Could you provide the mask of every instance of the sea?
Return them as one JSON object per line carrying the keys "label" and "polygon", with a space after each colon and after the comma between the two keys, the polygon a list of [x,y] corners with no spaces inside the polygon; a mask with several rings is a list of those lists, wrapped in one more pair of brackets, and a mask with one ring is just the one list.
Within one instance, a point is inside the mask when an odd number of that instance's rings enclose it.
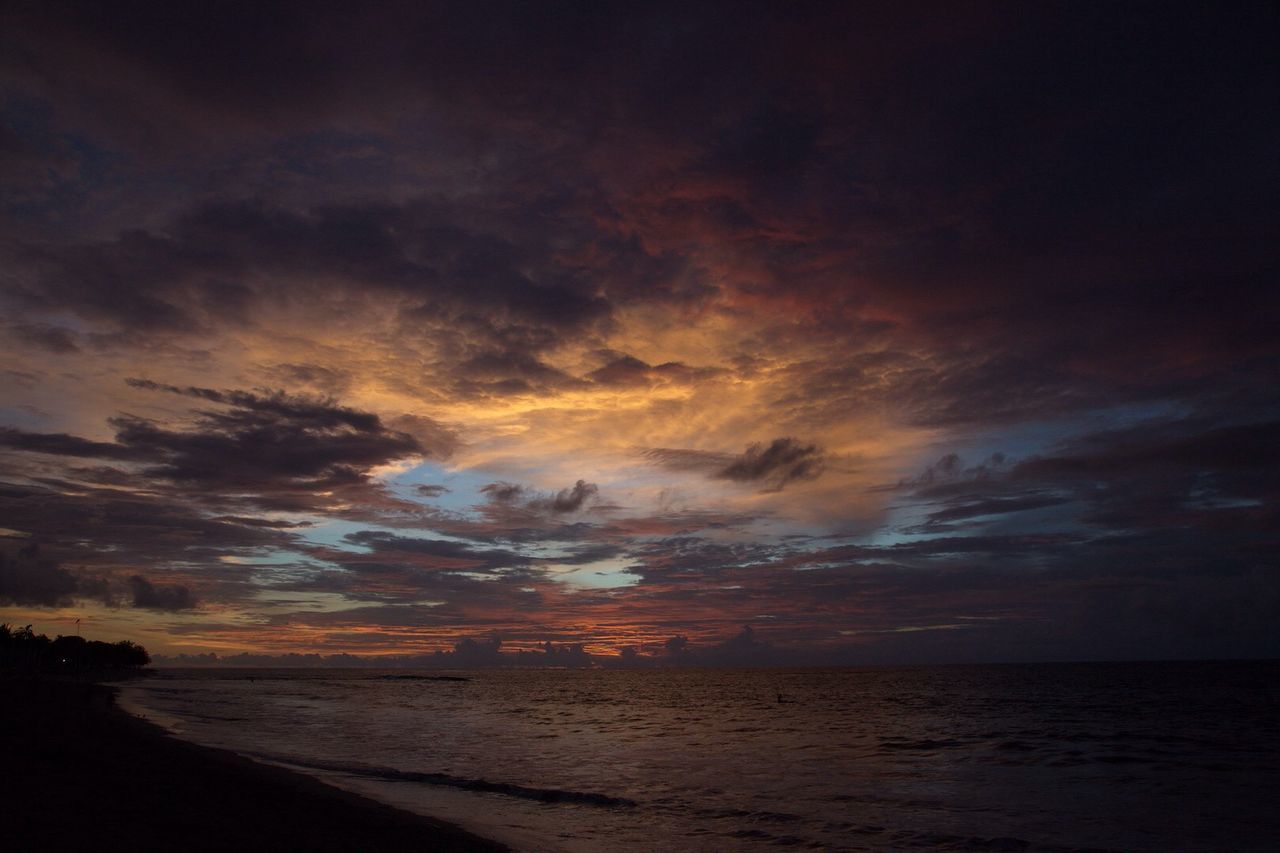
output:
{"label": "sea", "polygon": [[1280,842],[1280,662],[1196,662],[1192,663],[1111,663],[881,668],[580,670],[498,669],[456,672],[346,669],[168,670],[123,688],[120,704],[185,739],[281,765],[403,809],[444,819],[523,851],[984,850],[1275,851]]}

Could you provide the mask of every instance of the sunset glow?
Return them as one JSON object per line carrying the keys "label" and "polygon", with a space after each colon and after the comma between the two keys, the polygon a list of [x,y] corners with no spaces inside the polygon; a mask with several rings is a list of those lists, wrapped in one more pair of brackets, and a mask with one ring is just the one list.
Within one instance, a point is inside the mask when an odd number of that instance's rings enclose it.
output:
{"label": "sunset glow", "polygon": [[[1276,169],[1257,155],[1278,150],[1271,83],[1213,59],[1222,27],[1174,26],[1080,4],[1065,21],[1045,4],[893,11],[838,4],[795,20],[787,4],[750,5],[740,15],[690,9],[512,6],[503,26],[459,5],[422,18],[410,4],[320,21],[303,6],[223,29],[212,6],[182,23],[132,20],[126,9],[70,16],[48,3],[3,12],[4,274],[0,286],[0,622],[140,642],[154,653],[413,655],[498,639],[506,651],[579,643],[592,655],[669,656],[673,637],[737,663],[1253,656],[1276,652],[1280,417],[1275,260]],[[1262,35],[1234,29],[1232,55],[1273,68]]]}

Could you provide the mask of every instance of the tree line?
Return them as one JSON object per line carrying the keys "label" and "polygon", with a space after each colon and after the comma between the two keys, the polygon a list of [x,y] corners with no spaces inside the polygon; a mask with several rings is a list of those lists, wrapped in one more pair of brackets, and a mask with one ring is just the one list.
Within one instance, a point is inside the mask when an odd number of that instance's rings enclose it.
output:
{"label": "tree line", "polygon": [[115,643],[87,640],[78,636],[59,636],[51,640],[45,635],[34,633],[30,625],[20,628],[0,623],[0,668],[37,672],[69,672],[89,670],[119,670],[136,669],[149,665],[151,658],[144,647],[126,639]]}

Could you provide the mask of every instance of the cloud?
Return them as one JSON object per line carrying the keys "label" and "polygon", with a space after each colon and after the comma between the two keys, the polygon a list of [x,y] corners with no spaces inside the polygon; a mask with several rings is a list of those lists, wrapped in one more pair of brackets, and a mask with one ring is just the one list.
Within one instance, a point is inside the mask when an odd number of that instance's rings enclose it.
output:
{"label": "cloud", "polygon": [[723,368],[713,367],[694,368],[680,362],[671,361],[656,365],[650,365],[628,354],[605,350],[601,354],[610,359],[605,365],[588,373],[585,377],[596,383],[607,386],[651,386],[661,384],[688,383],[720,376],[727,372]]}
{"label": "cloud", "polygon": [[13,327],[14,333],[22,340],[34,346],[52,353],[59,354],[75,353],[81,351],[75,341],[74,333],[70,330],[62,327],[44,324],[22,325]]}
{"label": "cloud", "polygon": [[134,575],[129,578],[133,607],[163,611],[177,611],[194,609],[197,605],[196,599],[186,586],[178,585],[157,585],[139,575]]}
{"label": "cloud", "polygon": [[0,445],[14,450],[55,455],[125,460],[145,458],[145,454],[134,448],[112,443],[92,441],[62,433],[32,433],[8,427],[0,427]]}
{"label": "cloud", "polygon": [[817,444],[801,444],[794,438],[785,437],[774,439],[769,445],[751,444],[743,454],[715,473],[717,478],[749,482],[763,482],[769,491],[778,491],[792,481],[814,479],[821,475],[825,466],[825,453]]}
{"label": "cloud", "polygon": [[551,498],[535,502],[536,506],[545,506],[555,513],[568,513],[575,512],[581,509],[587,501],[594,499],[598,494],[599,490],[596,484],[588,483],[580,479],[572,487],[560,490]]}
{"label": "cloud", "polygon": [[77,582],[74,576],[51,560],[40,558],[38,548],[33,544],[24,544],[14,554],[6,553],[9,549],[0,551],[0,603],[9,605],[55,607],[67,604],[77,590]]}
{"label": "cloud", "polygon": [[[109,10],[52,0],[2,11],[0,143],[14,190],[3,202],[0,524],[45,540],[55,571],[6,568],[5,588],[31,602],[128,595],[128,577],[166,578],[235,611],[236,622],[182,625],[209,643],[447,644],[462,635],[642,646],[679,633],[705,650],[748,623],[778,648],[846,642],[981,657],[1036,654],[1274,649],[1277,486],[1275,279],[1276,126],[1268,112],[1274,17],[1261,7],[1184,9],[1155,26],[1141,9],[1033,7],[911,9],[706,5],[581,4],[562,16],[514,2],[318,10],[308,3],[175,8],[160,21],[143,3]],[[550,565],[623,565],[626,587],[563,593]],[[404,468],[420,458],[448,459],[455,491],[486,483],[475,507],[431,484]],[[263,586],[294,595],[290,604],[253,598]],[[638,473],[625,448],[640,446],[650,467]],[[333,545],[332,522],[362,531]],[[857,454],[859,471],[833,470]]]}
{"label": "cloud", "polygon": [[398,555],[406,559],[412,558],[411,564],[418,567],[458,571],[495,571],[520,567],[527,564],[527,559],[513,552],[495,549],[478,549],[468,544],[448,540],[408,537],[374,531],[361,531],[344,536],[345,541],[368,548],[377,553]]}
{"label": "cloud", "polygon": [[571,385],[573,380],[537,359],[535,353],[553,346],[562,333],[589,328],[610,316],[611,306],[585,274],[559,265],[544,236],[516,230],[500,212],[464,228],[449,207],[427,199],[415,204],[324,205],[300,212],[253,199],[205,204],[182,212],[160,233],[131,229],[111,239],[60,247],[26,246],[20,253],[26,285],[11,292],[16,305],[33,314],[68,310],[91,322],[129,332],[138,342],[162,333],[184,335],[247,327],[256,313],[274,301],[305,312],[319,292],[362,311],[361,302],[371,289],[399,308],[404,322],[447,335],[468,349],[456,363],[458,381],[484,384],[523,382],[535,387]]}
{"label": "cloud", "polygon": [[497,503],[511,503],[521,498],[525,493],[525,488],[521,485],[504,482],[495,482],[483,486],[479,489],[480,493],[487,495],[489,499]]}
{"label": "cloud", "polygon": [[[121,415],[110,420],[116,431],[116,443],[94,442],[63,434],[38,434],[7,428],[0,430],[0,444],[24,451],[144,462],[146,476],[216,489],[261,491],[328,488],[364,483],[370,468],[407,457],[429,455],[432,451],[412,434],[388,428],[377,415],[340,406],[332,400],[274,392],[262,394],[191,387],[180,388],[142,380],[128,380],[133,387],[173,393],[221,405],[221,409],[197,411],[187,429],[170,429],[143,418]],[[408,425],[437,440],[443,452],[451,451],[454,441],[449,433],[425,418],[416,418]]]}
{"label": "cloud", "polygon": [[478,490],[487,496],[492,503],[499,506],[511,507],[539,513],[565,514],[579,511],[586,505],[597,498],[599,490],[596,484],[579,479],[574,485],[551,494],[541,494],[522,485],[504,482],[489,483]]}
{"label": "cloud", "polygon": [[[0,483],[0,514],[8,528],[17,530],[42,543],[51,560],[76,567],[75,575],[83,585],[91,576],[123,579],[123,575],[136,573],[139,566],[182,565],[218,578],[230,573],[241,579],[250,574],[250,568],[220,563],[221,556],[245,557],[262,548],[289,548],[297,542],[295,528],[274,524],[268,519],[212,515],[208,508],[184,493],[169,493],[164,490],[127,490],[112,486],[98,487],[84,483],[49,483],[20,487]],[[95,598],[114,598],[78,585],[71,592]],[[241,496],[235,496],[228,502],[243,509]]]}
{"label": "cloud", "polygon": [[682,471],[697,471],[709,474],[722,469],[733,463],[733,456],[729,454],[678,448],[649,448],[641,451],[644,457],[654,463],[668,469]]}
{"label": "cloud", "polygon": [[651,448],[641,451],[647,460],[668,469],[699,472],[710,478],[762,483],[767,491],[780,491],[791,482],[816,479],[824,472],[827,464],[827,454],[818,444],[803,444],[795,438],[782,437],[772,440],[769,444],[757,443],[750,444],[741,455],[677,448]]}
{"label": "cloud", "polygon": [[1083,436],[1070,445],[1067,453],[1028,460],[1018,466],[1018,476],[1119,476],[1153,469],[1254,474],[1266,475],[1280,467],[1280,420],[1214,427],[1205,424],[1171,423],[1158,430],[1147,424],[1139,429],[1123,429]]}

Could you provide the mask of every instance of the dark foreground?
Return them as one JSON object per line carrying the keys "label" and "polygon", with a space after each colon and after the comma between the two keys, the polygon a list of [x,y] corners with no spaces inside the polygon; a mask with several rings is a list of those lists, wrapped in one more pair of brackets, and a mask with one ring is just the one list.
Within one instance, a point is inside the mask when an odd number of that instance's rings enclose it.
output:
{"label": "dark foreground", "polygon": [[9,843],[20,849],[253,850],[363,851],[368,850],[495,851],[507,849],[443,823],[411,815],[278,768],[259,764],[231,753],[206,748],[173,739],[151,724],[135,719],[114,707],[112,689],[90,683],[0,678],[0,830]]}

